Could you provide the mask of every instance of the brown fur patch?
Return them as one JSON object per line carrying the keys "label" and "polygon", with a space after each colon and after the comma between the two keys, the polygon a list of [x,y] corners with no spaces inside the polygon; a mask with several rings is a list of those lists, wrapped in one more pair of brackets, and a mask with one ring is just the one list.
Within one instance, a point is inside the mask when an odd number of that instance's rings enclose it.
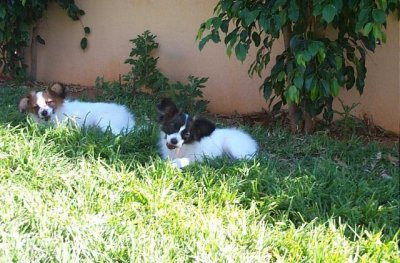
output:
{"label": "brown fur patch", "polygon": [[29,112],[36,115],[38,114],[38,108],[36,104],[36,92],[34,92],[32,91],[31,93],[24,98],[22,99],[27,99],[27,108],[28,112]]}
{"label": "brown fur patch", "polygon": [[62,84],[58,83],[53,83],[46,91],[52,95],[50,96],[57,97],[65,98],[66,93],[66,89],[65,88]]}
{"label": "brown fur patch", "polygon": [[63,104],[64,100],[64,96],[57,94],[59,93],[53,93],[48,91],[44,91],[46,92],[43,92],[43,96],[45,100],[47,105],[48,105],[54,109],[56,110],[57,109]]}

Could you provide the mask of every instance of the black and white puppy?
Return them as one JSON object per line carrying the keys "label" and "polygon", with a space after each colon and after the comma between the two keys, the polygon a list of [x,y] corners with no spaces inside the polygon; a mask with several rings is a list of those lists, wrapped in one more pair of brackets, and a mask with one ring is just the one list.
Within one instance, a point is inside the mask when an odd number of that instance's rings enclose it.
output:
{"label": "black and white puppy", "polygon": [[169,159],[175,167],[182,168],[195,161],[201,161],[205,158],[215,158],[224,155],[226,155],[233,159],[248,159],[253,157],[258,150],[258,146],[256,142],[250,135],[239,129],[235,128],[230,128],[220,129],[215,127],[214,123],[204,118],[198,117],[191,118],[187,113],[180,112],[171,99],[165,98],[157,106],[159,113],[160,134],[159,147],[162,159]]}

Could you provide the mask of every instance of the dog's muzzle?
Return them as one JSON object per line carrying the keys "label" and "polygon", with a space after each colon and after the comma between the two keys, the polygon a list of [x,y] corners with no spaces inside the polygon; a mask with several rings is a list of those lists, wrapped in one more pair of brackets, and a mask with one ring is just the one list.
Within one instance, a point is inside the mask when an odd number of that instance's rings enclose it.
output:
{"label": "dog's muzzle", "polygon": [[44,110],[40,113],[39,114],[41,119],[46,120],[44,121],[48,121],[50,118],[51,113],[50,110]]}
{"label": "dog's muzzle", "polygon": [[167,142],[166,145],[168,149],[172,150],[177,148],[177,146],[173,144],[171,144]]}

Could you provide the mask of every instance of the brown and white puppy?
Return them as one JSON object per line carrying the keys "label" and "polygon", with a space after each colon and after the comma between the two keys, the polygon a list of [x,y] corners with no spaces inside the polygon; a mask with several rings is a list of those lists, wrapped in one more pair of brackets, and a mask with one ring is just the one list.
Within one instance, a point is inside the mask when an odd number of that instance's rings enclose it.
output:
{"label": "brown and white puppy", "polygon": [[125,106],[119,105],[114,103],[94,102],[83,102],[75,100],[70,100],[66,99],[66,91],[64,86],[58,83],[55,83],[45,91],[31,92],[19,101],[19,112],[28,112],[34,120],[40,123],[52,122],[58,124],[71,121],[79,127],[90,126],[96,126],[104,131],[110,128],[113,134],[118,134],[122,132],[128,132],[132,130],[135,123],[134,116],[129,112]]}

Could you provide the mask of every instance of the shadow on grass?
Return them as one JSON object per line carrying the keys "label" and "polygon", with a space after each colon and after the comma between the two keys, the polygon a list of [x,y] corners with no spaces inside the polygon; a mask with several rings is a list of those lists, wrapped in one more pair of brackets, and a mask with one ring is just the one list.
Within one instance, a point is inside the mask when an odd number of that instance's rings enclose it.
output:
{"label": "shadow on grass", "polygon": [[[363,228],[371,232],[382,231],[384,239],[392,239],[398,231],[399,213],[399,185],[398,166],[388,161],[388,156],[398,156],[398,150],[385,148],[373,143],[364,144],[356,138],[348,141],[336,141],[323,135],[299,137],[278,130],[268,136],[264,129],[248,130],[260,141],[261,150],[255,161],[232,162],[224,158],[190,166],[177,176],[191,177],[191,182],[198,184],[205,195],[205,201],[210,204],[223,205],[227,202],[237,203],[245,208],[256,205],[261,217],[272,223],[288,219],[296,225],[317,221],[324,224],[331,218],[339,219],[350,226]],[[55,152],[61,153],[71,161],[86,157],[103,160],[106,164],[115,165],[119,163],[128,167],[132,164],[146,165],[158,156],[157,150],[158,128],[154,122],[145,120],[141,123],[151,123],[145,128],[124,136],[117,136],[94,129],[81,130],[75,129],[55,129],[46,133],[46,127],[32,127],[26,120],[26,115],[19,113],[17,105],[20,98],[28,93],[28,88],[0,88],[0,125],[4,124],[28,126],[28,133],[43,133],[53,143]],[[137,116],[153,119],[152,105],[139,105],[142,101],[139,99],[131,101],[129,106],[138,108]],[[378,160],[379,152],[383,157]],[[350,237],[355,233],[348,232]]]}
{"label": "shadow on grass", "polygon": [[[373,143],[366,144],[356,139],[339,142],[325,136],[317,135],[301,137],[278,131],[267,138],[262,146],[262,150],[255,161],[230,163],[223,160],[197,165],[189,169],[189,173],[205,184],[208,189],[219,187],[227,189],[223,195],[234,194],[230,201],[234,202],[239,200],[239,204],[246,208],[256,204],[261,216],[271,223],[280,222],[288,219],[298,226],[305,223],[314,222],[324,224],[331,219],[345,223],[352,228],[365,229],[372,233],[382,232],[384,240],[390,240],[399,233],[400,211],[399,174],[398,165],[390,161],[387,157],[398,156],[397,148],[389,149]],[[347,234],[353,238],[356,234],[349,229]],[[223,197],[219,205],[225,204]],[[383,156],[377,161],[377,155]],[[215,199],[215,193],[210,199]]]}
{"label": "shadow on grass", "polygon": [[9,124],[15,126],[21,123],[24,123],[26,119],[26,115],[19,112],[18,108],[18,104],[21,98],[27,95],[29,91],[28,87],[13,88],[5,86],[0,86],[0,124]]}

